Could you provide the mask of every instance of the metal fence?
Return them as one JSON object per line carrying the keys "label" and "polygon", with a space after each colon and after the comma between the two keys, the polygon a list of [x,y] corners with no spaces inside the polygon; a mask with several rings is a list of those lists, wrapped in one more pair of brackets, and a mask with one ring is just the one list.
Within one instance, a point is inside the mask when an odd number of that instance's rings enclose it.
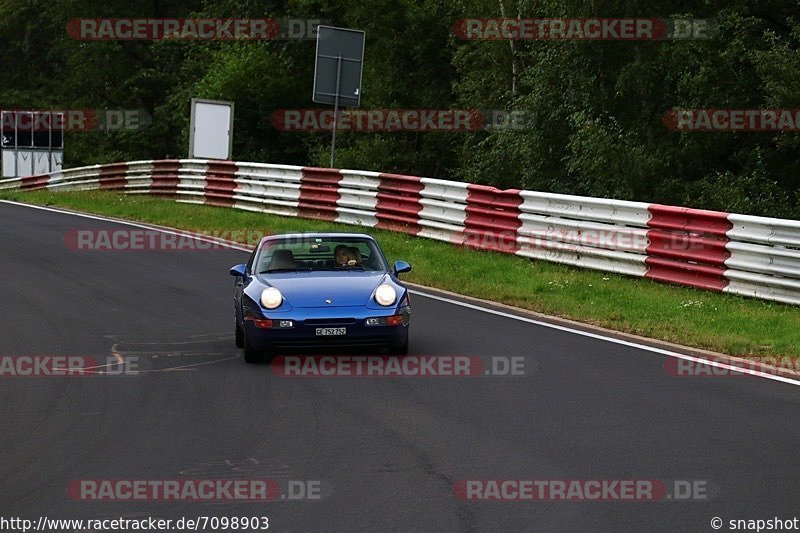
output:
{"label": "metal fence", "polygon": [[0,189],[34,189],[69,190],[115,189],[134,194],[156,194],[175,198],[178,202],[206,204],[281,215],[303,217],[392,230],[468,247],[651,279],[792,304],[800,304],[800,221],[767,218],[645,203],[517,190],[503,190],[481,185],[387,173],[240,162],[186,159],[131,162],[69,169],[45,175],[0,180]]}

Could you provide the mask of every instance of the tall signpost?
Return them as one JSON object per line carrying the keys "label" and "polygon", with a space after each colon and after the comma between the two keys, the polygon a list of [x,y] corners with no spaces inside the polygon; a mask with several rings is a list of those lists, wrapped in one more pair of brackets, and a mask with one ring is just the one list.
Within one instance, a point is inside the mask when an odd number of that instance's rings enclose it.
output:
{"label": "tall signpost", "polygon": [[334,114],[332,128],[331,167],[335,166],[335,148],[339,106],[359,107],[360,103],[365,32],[360,30],[347,29],[319,25],[317,31],[317,38],[313,95],[312,100],[317,103],[334,104]]}

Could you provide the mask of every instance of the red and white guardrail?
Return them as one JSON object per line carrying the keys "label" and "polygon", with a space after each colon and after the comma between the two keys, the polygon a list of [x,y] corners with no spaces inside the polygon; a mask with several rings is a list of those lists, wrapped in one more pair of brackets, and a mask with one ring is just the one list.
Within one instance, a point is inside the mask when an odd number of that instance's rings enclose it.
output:
{"label": "red and white guardrail", "polygon": [[180,202],[206,204],[387,229],[470,247],[651,279],[792,304],[800,304],[800,221],[768,218],[654,204],[518,190],[500,190],[489,186],[385,173],[241,162],[185,159],[130,162],[70,169],[45,175],[0,180],[0,189],[37,189],[66,190],[118,189],[128,193],[166,195]]}

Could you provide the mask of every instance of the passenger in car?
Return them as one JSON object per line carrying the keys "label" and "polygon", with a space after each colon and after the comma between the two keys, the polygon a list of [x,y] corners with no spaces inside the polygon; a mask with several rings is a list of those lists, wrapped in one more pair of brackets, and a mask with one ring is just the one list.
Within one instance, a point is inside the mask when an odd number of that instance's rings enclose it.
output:
{"label": "passenger in car", "polygon": [[349,247],[348,249],[350,253],[351,258],[355,261],[355,265],[360,266],[364,265],[363,264],[360,250],[356,247]]}
{"label": "passenger in car", "polygon": [[347,265],[348,260],[350,260],[350,256],[349,249],[346,245],[341,244],[336,246],[334,250],[334,262],[335,266],[339,267],[343,267]]}

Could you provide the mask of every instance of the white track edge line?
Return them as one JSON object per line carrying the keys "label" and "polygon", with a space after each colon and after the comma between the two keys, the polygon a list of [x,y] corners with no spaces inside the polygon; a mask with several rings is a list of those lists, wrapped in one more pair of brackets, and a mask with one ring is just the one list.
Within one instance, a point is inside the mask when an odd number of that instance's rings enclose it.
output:
{"label": "white track edge line", "polygon": [[412,294],[487,313],[544,327],[630,347],[663,355],[725,369],[732,370],[746,374],[800,386],[800,380],[793,379],[756,370],[736,366],[736,365],[684,354],[646,345],[568,327],[483,307],[453,299],[409,289]]}

